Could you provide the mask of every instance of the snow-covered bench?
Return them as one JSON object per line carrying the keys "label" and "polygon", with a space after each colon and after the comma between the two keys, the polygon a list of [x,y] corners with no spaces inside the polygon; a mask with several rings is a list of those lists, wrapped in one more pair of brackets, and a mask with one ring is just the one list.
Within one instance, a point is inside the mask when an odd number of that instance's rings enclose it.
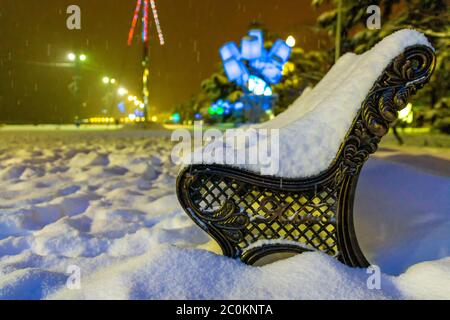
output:
{"label": "snow-covered bench", "polygon": [[177,180],[177,194],[180,202],[187,214],[219,243],[224,255],[239,258],[250,264],[259,263],[273,254],[289,254],[318,250],[334,256],[347,265],[365,268],[369,263],[358,245],[353,220],[353,206],[358,177],[363,165],[370,155],[376,151],[381,138],[388,132],[390,123],[396,120],[398,111],[405,106],[408,98],[427,83],[434,69],[435,63],[434,50],[423,34],[413,30],[402,30],[387,37],[368,52],[361,55],[349,53],[343,56],[315,88],[302,96],[286,111],[274,119],[257,127],[279,130],[279,169],[275,175],[266,175],[261,165],[225,165],[216,163],[210,159],[184,167]]}

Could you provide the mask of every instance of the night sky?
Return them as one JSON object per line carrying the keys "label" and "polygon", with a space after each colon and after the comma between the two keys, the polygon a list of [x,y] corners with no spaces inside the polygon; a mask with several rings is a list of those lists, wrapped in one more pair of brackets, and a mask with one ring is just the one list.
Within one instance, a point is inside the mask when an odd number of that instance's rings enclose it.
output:
{"label": "night sky", "polygon": [[[69,89],[75,69],[67,65],[66,56],[71,51],[88,54],[88,61],[81,72],[83,101],[87,103],[80,113],[82,117],[100,115],[105,106],[102,100],[106,89],[101,80],[104,75],[114,76],[134,94],[139,95],[141,74],[140,63],[142,48],[137,37],[130,48],[126,42],[136,0],[1,0],[0,12],[0,122],[70,122],[75,115],[74,98]],[[166,44],[162,47],[158,44],[155,26],[151,26],[151,58],[150,101],[151,112],[169,111],[175,104],[181,103],[199,91],[200,83],[219,67],[218,49],[224,43],[231,40],[238,41],[246,32],[251,21],[255,19],[262,22],[272,32],[284,38],[292,33],[297,39],[297,45],[310,50],[319,47],[319,39],[326,39],[315,34],[312,30],[319,12],[312,8],[308,0],[156,0]],[[72,4],[80,5],[82,12],[82,31],[71,31],[66,28],[66,8]]]}

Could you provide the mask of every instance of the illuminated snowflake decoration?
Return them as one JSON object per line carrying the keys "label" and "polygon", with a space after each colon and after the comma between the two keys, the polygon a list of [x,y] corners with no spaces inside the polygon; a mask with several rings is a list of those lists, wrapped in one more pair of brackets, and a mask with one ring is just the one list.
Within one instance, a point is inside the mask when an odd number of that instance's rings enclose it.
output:
{"label": "illuminated snowflake decoration", "polygon": [[276,41],[269,51],[264,48],[263,30],[249,30],[248,35],[241,40],[241,48],[239,49],[235,42],[229,42],[220,48],[220,53],[226,74],[229,80],[245,88],[256,95],[272,96],[272,92],[271,85],[281,82],[283,66],[289,59],[293,49],[284,41],[280,39]]}

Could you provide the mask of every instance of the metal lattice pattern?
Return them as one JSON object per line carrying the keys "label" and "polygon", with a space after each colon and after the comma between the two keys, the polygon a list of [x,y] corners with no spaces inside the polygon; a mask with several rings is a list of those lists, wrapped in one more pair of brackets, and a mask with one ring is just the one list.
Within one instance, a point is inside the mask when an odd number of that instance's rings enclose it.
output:
{"label": "metal lattice pattern", "polygon": [[247,219],[239,230],[242,234],[236,245],[242,250],[259,240],[281,239],[301,243],[307,249],[323,251],[331,255],[337,255],[336,222],[336,206],[337,198],[336,191],[328,186],[322,187],[311,192],[287,192],[254,185],[231,178],[212,174],[202,174],[195,177],[195,181],[190,185],[190,192],[195,208],[207,215],[211,215],[211,219],[217,218],[218,214],[228,201],[232,201],[236,212],[244,213]]}

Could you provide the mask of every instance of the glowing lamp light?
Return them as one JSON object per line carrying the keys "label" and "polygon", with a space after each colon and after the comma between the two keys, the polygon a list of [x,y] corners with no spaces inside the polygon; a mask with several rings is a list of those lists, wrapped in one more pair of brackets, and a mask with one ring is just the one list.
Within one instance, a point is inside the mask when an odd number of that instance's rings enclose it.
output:
{"label": "glowing lamp light", "polygon": [[158,119],[157,116],[152,116],[151,119],[152,122],[157,122]]}
{"label": "glowing lamp light", "polygon": [[79,57],[80,61],[84,62],[85,61],[87,60],[87,56],[85,54],[81,54]]}
{"label": "glowing lamp light", "polygon": [[110,78],[106,76],[102,78],[102,82],[105,84],[111,83],[110,82]]}
{"label": "glowing lamp light", "polygon": [[113,84],[117,83],[116,82],[116,79],[112,78],[111,80],[110,78],[110,83]]}
{"label": "glowing lamp light", "polygon": [[413,121],[413,115],[412,104],[410,103],[408,103],[406,107],[403,109],[399,111],[398,118],[402,121],[408,124],[411,124]]}
{"label": "glowing lamp light", "polygon": [[67,57],[69,61],[73,61],[72,62],[76,60],[76,55],[73,53],[69,53]]}
{"label": "glowing lamp light", "polygon": [[137,117],[136,114],[132,113],[128,115],[129,120],[134,121],[135,121]]}
{"label": "glowing lamp light", "polygon": [[118,90],[118,94],[121,96],[123,96],[127,94],[128,92],[128,90],[122,87],[121,86]]}
{"label": "glowing lamp light", "polygon": [[291,34],[286,40],[286,44],[290,47],[292,48],[293,47],[296,45],[296,40]]}
{"label": "glowing lamp light", "polygon": [[128,101],[130,101],[130,102],[135,100],[135,97],[130,95],[128,97]]}

